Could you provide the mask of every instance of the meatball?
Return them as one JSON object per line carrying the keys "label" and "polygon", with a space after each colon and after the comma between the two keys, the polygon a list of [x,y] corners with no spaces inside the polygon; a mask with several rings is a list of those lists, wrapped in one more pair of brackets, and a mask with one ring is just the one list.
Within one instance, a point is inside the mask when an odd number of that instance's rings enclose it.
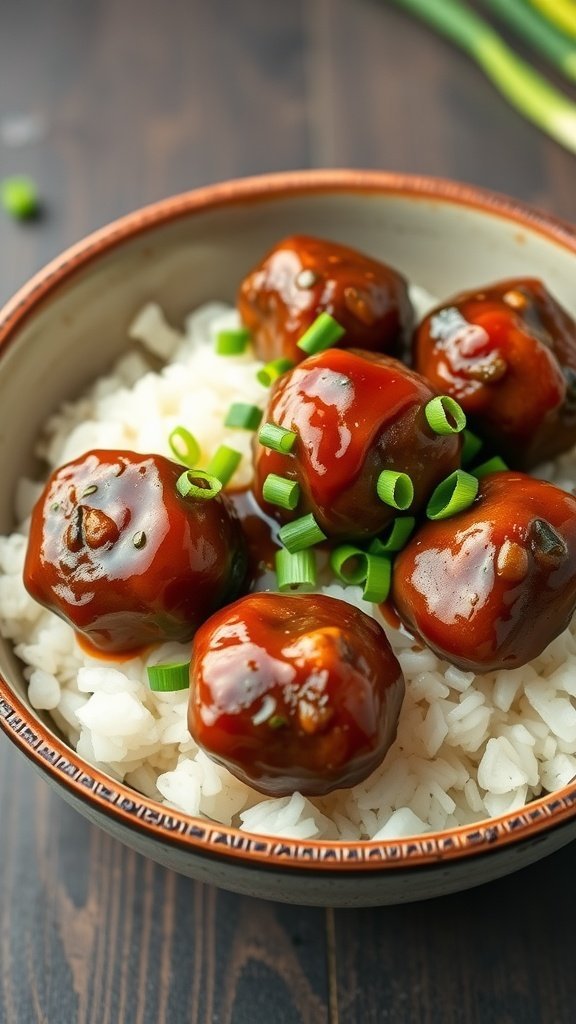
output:
{"label": "meatball", "polygon": [[24,584],[33,598],[61,616],[101,651],[122,652],[164,640],[189,641],[200,623],[225,602],[241,594],[247,567],[246,547],[239,522],[229,501],[220,494],[209,500],[182,498],[175,485],[184,468],[165,458],[126,451],[94,450],[53,472],[33,512],[24,572]]}
{"label": "meatball", "polygon": [[199,629],[194,642],[188,726],[193,737],[208,754],[244,782],[269,795],[278,796],[298,791],[310,795],[320,795],[361,782],[381,763],[394,740],[404,692],[404,682],[400,666],[381,627],[363,612],[347,603],[321,595],[284,596],[271,593],[250,595],[214,615]]}
{"label": "meatball", "polygon": [[466,670],[482,672],[519,667],[539,655],[550,642],[566,628],[576,607],[576,498],[547,483],[519,473],[503,472],[484,477],[474,504],[454,517],[425,524],[397,557],[393,572],[392,597],[402,621],[441,657]]}
{"label": "meatball", "polygon": [[280,242],[242,282],[238,293],[237,304],[241,318],[252,334],[257,355],[266,362],[283,356],[297,362],[306,356],[297,346],[298,341],[320,313],[326,312],[332,315],[346,331],[340,342],[341,347],[357,346],[365,349],[398,353],[409,341],[413,323],[413,314],[405,279],[394,269],[349,247],[307,236],[293,236]]}
{"label": "meatball", "polygon": [[518,278],[501,282],[480,290],[464,292],[433,310],[423,321],[414,336],[413,361],[415,369],[429,379],[434,386],[457,399],[475,427],[515,468],[528,468],[569,448],[576,442],[576,323],[551,295],[539,280]]}
{"label": "meatball", "polygon": [[[425,415],[425,406],[435,395],[427,381],[391,357],[372,353],[331,349],[310,358],[276,380],[264,419],[298,434],[291,455],[285,455],[255,442],[255,496],[265,511],[283,521],[312,512],[327,536],[361,540],[379,534],[398,512],[377,496],[377,481],[383,469],[409,474],[415,488],[411,511],[422,507],[433,488],[459,465],[461,443],[458,434],[438,435],[430,428]],[[270,472],[299,482],[301,497],[295,513],[276,508],[262,499],[262,487]]]}

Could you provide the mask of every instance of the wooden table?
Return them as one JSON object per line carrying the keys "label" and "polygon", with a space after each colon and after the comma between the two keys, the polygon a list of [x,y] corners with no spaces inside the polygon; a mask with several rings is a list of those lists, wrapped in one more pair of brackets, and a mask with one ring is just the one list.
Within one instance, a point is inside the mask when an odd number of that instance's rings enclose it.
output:
{"label": "wooden table", "polygon": [[[15,115],[40,117],[41,136],[21,147],[0,144],[0,176],[23,171],[36,178],[45,201],[45,218],[25,227],[0,219],[0,297],[5,298],[48,258],[93,228],[145,202],[207,182],[250,173],[311,166],[351,166],[396,169],[459,178],[512,194],[576,221],[576,160],[517,117],[465,59],[381,0],[210,0],[83,0],[19,0],[3,7],[0,29],[0,128],[13,136]],[[363,911],[301,909],[250,900],[192,883],[134,855],[85,822],[52,793],[8,742],[0,742],[0,1024],[381,1024],[567,1024],[576,1018],[573,939],[576,904],[572,847],[503,882],[431,903]]]}

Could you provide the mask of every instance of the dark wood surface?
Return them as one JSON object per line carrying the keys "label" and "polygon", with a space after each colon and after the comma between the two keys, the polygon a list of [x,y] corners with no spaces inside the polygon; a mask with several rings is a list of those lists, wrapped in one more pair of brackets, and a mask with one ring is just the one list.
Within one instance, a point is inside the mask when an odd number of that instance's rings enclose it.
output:
{"label": "dark wood surface", "polygon": [[[312,166],[376,167],[455,177],[512,194],[576,221],[576,160],[518,117],[464,58],[382,0],[164,0],[21,0],[0,4],[0,127],[16,115],[36,115],[44,121],[44,136],[19,148],[0,143],[0,176],[25,171],[37,180],[45,200],[45,217],[37,224],[20,226],[0,217],[0,298],[5,298],[48,258],[93,228],[149,200],[211,181],[257,172]],[[576,910],[572,847],[507,880],[432,903],[373,910],[339,911],[293,908],[238,897],[190,882],[141,859],[87,824],[56,796],[7,742],[0,738],[0,1024],[381,1024],[566,1024],[574,1020],[573,924]]]}

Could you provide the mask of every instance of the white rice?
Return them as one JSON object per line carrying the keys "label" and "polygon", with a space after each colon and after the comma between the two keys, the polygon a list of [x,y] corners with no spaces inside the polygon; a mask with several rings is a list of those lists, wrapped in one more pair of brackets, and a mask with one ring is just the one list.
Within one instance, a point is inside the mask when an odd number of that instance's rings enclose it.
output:
{"label": "white rice", "polygon": [[[393,838],[468,824],[521,807],[540,793],[562,787],[576,776],[576,621],[527,667],[478,676],[455,668],[421,647],[403,630],[396,631],[383,623],[405,674],[407,689],[396,740],[383,765],[361,784],[312,801],[297,793],[282,799],[267,799],[239,781],[199,750],[187,731],[187,693],[155,694],[148,689],[146,665],[174,656],[189,657],[190,645],[164,645],[145,658],[135,656],[118,665],[88,656],[78,645],[72,628],[29,598],[21,581],[30,511],[42,485],[23,479],[15,496],[20,529],[9,537],[0,537],[0,633],[13,641],[28,682],[31,706],[48,712],[82,757],[143,793],[181,811],[256,833],[303,839]],[[217,331],[237,324],[236,312],[218,303],[202,307],[188,318],[182,334],[167,324],[160,309],[151,303],[137,315],[129,334],[141,345],[128,354],[80,400],[65,405],[48,423],[38,449],[51,470],[93,448],[122,448],[171,455],[167,439],[172,428],[183,422],[200,441],[204,463],[222,442],[241,450],[244,456],[234,482],[246,486],[251,480],[250,432],[223,428],[223,419],[232,401],[240,400],[264,406],[268,392],[256,380],[257,363],[250,351],[236,357],[219,357],[213,349]],[[544,466],[540,475],[571,491],[576,482],[576,455],[573,451]],[[378,609],[362,602],[360,589],[331,583],[321,589],[327,594],[350,601],[378,618]],[[413,290],[420,314],[432,305],[429,295]],[[167,361],[160,373],[149,370],[148,352]]]}

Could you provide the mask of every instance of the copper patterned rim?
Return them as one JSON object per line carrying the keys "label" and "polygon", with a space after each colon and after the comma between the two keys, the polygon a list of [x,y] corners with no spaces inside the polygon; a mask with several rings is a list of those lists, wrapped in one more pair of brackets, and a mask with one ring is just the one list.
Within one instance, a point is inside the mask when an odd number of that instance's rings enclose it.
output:
{"label": "copper patterned rim", "polygon": [[[333,872],[414,868],[477,855],[532,837],[576,817],[576,782],[513,812],[472,825],[400,840],[343,842],[281,840],[257,836],[168,809],[97,770],[51,733],[12,692],[9,683],[0,675],[0,726],[17,747],[54,781],[119,824],[143,833],[149,838],[200,855],[230,859],[251,867],[326,870]],[[469,207],[516,224],[519,229],[530,229],[576,255],[576,230],[511,198],[447,180],[379,172],[348,170],[323,170],[272,174],[213,185],[157,202],[109,224],[65,251],[31,279],[0,311],[0,343],[4,348],[16,336],[22,323],[84,267],[123,243],[167,223],[223,207],[257,203],[300,195],[353,193],[388,195]]]}

